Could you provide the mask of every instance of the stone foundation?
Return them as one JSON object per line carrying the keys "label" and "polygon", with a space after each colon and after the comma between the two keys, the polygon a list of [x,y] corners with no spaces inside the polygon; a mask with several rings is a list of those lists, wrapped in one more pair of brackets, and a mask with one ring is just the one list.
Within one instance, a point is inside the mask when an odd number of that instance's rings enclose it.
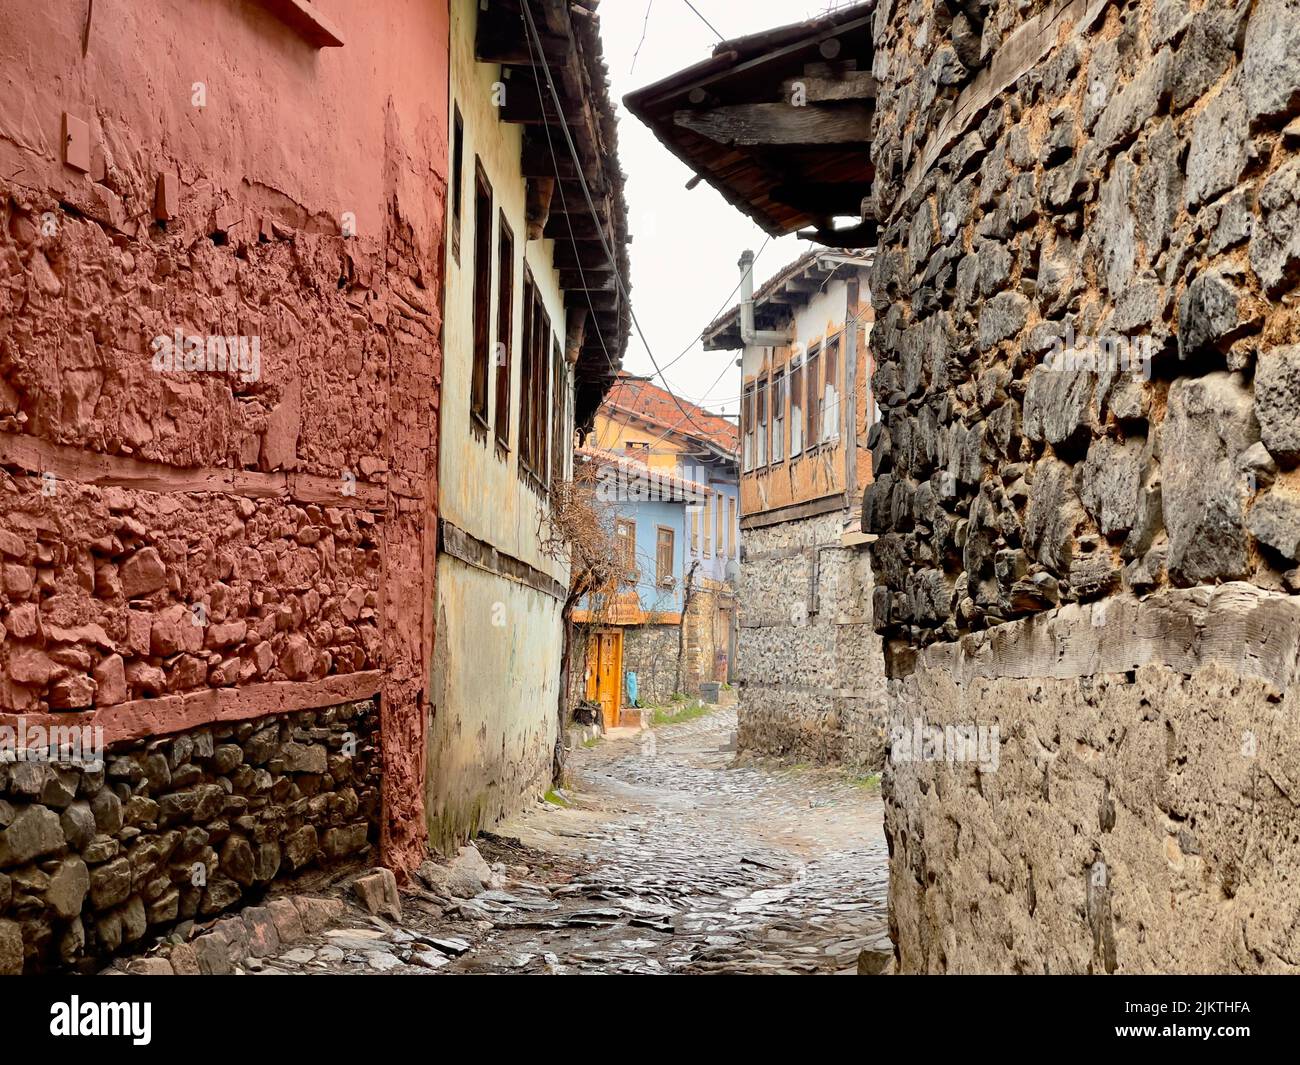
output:
{"label": "stone foundation", "polygon": [[[1300,645],[1300,601],[1239,582],[1213,590],[1186,590],[1065,609],[953,644],[930,646],[907,678],[891,681],[891,751],[883,782],[891,854],[891,920],[902,972],[1101,973],[1293,972],[1300,968],[1294,932],[1300,904],[1290,880],[1300,854],[1293,799],[1300,777],[1294,741],[1296,656]],[[997,730],[974,748],[916,744],[918,727]]]}
{"label": "stone foundation", "polygon": [[838,513],[745,530],[740,589],[741,623],[739,645],[740,683],[739,748],[756,754],[823,763],[837,762],[872,769],[880,768],[884,747],[884,678],[879,639],[872,630],[870,611],[872,579],[868,557],[861,549],[840,546],[846,513]]}
{"label": "stone foundation", "polygon": [[363,853],[377,840],[380,802],[379,707],[371,700],[231,724],[212,725],[163,738],[111,745],[98,766],[22,761],[0,763],[0,973],[39,972],[65,967],[95,970],[105,957],[138,944],[148,934],[192,918],[205,919],[258,896],[275,876]]}

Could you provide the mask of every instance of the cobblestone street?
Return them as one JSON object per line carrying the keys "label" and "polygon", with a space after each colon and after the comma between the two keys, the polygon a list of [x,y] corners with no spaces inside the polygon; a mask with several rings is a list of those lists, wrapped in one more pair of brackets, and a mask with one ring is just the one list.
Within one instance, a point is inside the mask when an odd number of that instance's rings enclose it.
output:
{"label": "cobblestone street", "polygon": [[817,972],[855,971],[861,949],[887,949],[887,862],[877,790],[848,780],[839,771],[734,764],[735,711],[721,710],[697,719],[610,741],[574,753],[576,785],[570,807],[535,810],[502,830],[531,851],[580,861],[567,884],[550,884],[549,897],[520,892],[536,910],[509,916],[513,904],[505,899],[482,899],[485,905],[502,907],[482,948],[456,962],[462,970],[727,972],[732,971]]}
{"label": "cobblestone street", "polygon": [[571,753],[572,786],[464,849],[449,866],[428,862],[402,893],[400,911],[370,896],[355,871],[304,879],[240,914],[203,925],[187,922],[147,957],[119,960],[111,968],[128,972],[433,974],[438,973],[856,973],[861,952],[877,968],[892,952],[887,937],[887,858],[876,782],[853,780],[840,771],[763,763],[738,764],[735,754],[736,712],[717,709],[704,716],[642,732],[627,730]]}

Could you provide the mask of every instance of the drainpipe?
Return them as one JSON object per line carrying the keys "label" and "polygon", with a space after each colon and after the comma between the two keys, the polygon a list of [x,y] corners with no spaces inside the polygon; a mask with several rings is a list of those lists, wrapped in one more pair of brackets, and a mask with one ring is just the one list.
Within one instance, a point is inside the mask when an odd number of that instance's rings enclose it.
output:
{"label": "drainpipe", "polygon": [[781,331],[757,331],[755,327],[753,272],[754,254],[750,249],[742,253],[739,263],[741,275],[740,332],[742,341],[746,347],[780,347],[789,343],[788,333]]}

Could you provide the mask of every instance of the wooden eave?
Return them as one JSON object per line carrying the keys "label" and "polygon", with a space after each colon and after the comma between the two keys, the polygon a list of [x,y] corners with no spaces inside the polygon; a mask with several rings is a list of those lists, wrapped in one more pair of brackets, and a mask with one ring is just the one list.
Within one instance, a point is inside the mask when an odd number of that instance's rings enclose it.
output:
{"label": "wooden eave", "polygon": [[[811,21],[720,44],[711,58],[625,97],[624,103],[679,159],[773,237],[811,227],[827,246],[860,247],[874,240],[874,219],[864,217],[874,171],[870,156],[870,131],[875,105],[875,83],[871,76],[871,2]],[[833,219],[843,216],[863,217],[863,225],[850,230],[833,230]],[[800,107],[792,102],[797,87],[804,96]]]}
{"label": "wooden eave", "polygon": [[[552,238],[566,306],[573,312],[565,351],[573,361],[575,377],[575,425],[585,432],[620,369],[632,322],[625,295],[629,289],[628,229],[623,174],[619,166],[616,122],[595,8],[600,0],[528,0],[543,52],[539,55],[519,0],[485,0],[479,6],[475,48],[478,61],[499,64],[506,89],[500,120],[524,126],[521,169],[528,186],[528,239]],[[578,174],[585,178],[595,210],[590,211]],[[557,109],[546,77],[548,69],[561,105]],[[565,135],[566,125],[579,161],[575,162]],[[623,279],[622,290],[616,282],[616,269]]]}

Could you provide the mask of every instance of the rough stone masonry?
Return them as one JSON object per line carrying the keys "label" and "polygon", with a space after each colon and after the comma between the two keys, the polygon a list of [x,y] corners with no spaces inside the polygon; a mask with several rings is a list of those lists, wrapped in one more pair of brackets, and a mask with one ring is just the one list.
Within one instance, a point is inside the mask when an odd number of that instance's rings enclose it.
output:
{"label": "rough stone masonry", "polygon": [[870,440],[876,477],[863,502],[877,582],[873,605],[889,668],[891,727],[996,725],[1001,746],[996,772],[936,750],[891,760],[885,774],[893,931],[901,971],[1133,972],[1182,971],[1288,972],[1300,969],[1297,694],[1300,624],[1300,8],[1299,0],[939,0],[880,0],[874,22],[879,107],[874,146],[880,244],[873,275],[875,389],[885,413]]}

